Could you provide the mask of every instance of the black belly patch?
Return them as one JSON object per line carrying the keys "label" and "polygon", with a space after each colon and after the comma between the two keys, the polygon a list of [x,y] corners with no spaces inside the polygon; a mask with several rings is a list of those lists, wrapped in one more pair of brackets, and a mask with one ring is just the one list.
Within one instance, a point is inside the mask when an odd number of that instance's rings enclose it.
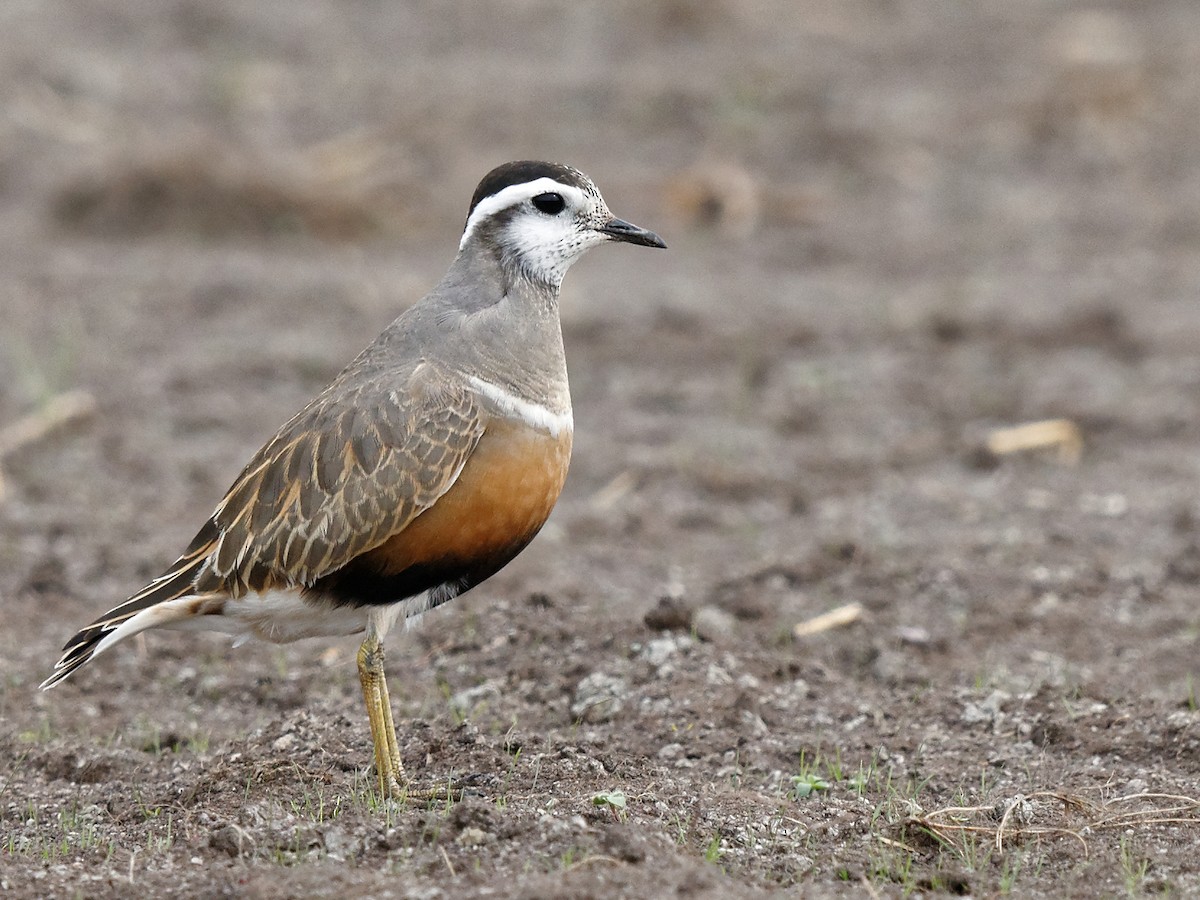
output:
{"label": "black belly patch", "polygon": [[482,557],[477,557],[469,561],[448,558],[415,564],[393,573],[382,572],[380,566],[367,556],[360,557],[339,570],[319,579],[305,593],[320,597],[338,606],[363,607],[390,605],[429,592],[430,608],[443,604],[465,592],[497,572],[515,557],[532,540],[533,534],[528,537]]}

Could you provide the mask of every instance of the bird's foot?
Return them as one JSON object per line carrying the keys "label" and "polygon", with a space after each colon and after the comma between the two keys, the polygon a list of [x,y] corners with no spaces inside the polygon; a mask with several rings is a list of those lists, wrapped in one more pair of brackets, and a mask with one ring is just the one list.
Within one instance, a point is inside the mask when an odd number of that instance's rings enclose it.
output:
{"label": "bird's foot", "polygon": [[432,787],[417,787],[402,771],[399,778],[389,773],[386,777],[380,779],[381,796],[399,802],[435,803],[440,802],[452,803],[461,800],[466,792],[465,784],[461,781],[448,780]]}

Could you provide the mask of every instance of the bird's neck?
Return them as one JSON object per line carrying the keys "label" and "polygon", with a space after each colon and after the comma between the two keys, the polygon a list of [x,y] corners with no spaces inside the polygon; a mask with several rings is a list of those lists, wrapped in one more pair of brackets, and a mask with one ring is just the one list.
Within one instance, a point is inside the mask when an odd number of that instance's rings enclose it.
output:
{"label": "bird's neck", "polygon": [[456,348],[453,354],[473,372],[524,399],[544,404],[557,413],[571,409],[558,308],[559,289],[509,271],[503,262],[492,255],[462,251],[429,299],[434,303],[434,313]]}
{"label": "bird's neck", "polygon": [[515,306],[551,311],[557,317],[558,300],[564,271],[552,270],[541,273],[531,271],[519,263],[516,257],[503,252],[497,245],[465,247],[456,257],[439,287],[453,287],[455,296],[469,309],[492,304],[507,299]]}

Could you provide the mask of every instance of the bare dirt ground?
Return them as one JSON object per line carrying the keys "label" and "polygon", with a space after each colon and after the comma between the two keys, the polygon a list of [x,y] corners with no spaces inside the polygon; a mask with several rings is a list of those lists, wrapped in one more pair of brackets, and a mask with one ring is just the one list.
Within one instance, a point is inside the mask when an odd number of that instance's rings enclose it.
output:
{"label": "bare dirt ground", "polygon": [[[38,0],[0,7],[0,425],[43,424],[64,392],[86,391],[96,408],[39,437],[5,431],[0,515],[0,888],[16,896],[720,897],[954,894],[1077,897],[1200,893],[1200,724],[1195,685],[1200,619],[1200,302],[1200,7],[1190,0],[1137,3],[739,2],[381,4]],[[73,630],[124,597],[176,556],[252,450],[445,269],[476,181],[494,163],[527,156],[566,160],[593,174],[616,213],[663,233],[669,253],[601,248],[568,276],[563,317],[576,406],[576,453],[566,493],[544,533],[514,565],[393,644],[389,664],[405,762],[419,785],[466,780],[465,798],[430,806],[375,798],[351,641],[234,648],[217,635],[151,634],[98,661],[53,693],[35,690]],[[982,445],[994,428],[1064,417],[1082,430],[1083,455],[1072,465],[1052,449],[993,456]],[[856,619],[797,638],[792,626],[849,606]]]}

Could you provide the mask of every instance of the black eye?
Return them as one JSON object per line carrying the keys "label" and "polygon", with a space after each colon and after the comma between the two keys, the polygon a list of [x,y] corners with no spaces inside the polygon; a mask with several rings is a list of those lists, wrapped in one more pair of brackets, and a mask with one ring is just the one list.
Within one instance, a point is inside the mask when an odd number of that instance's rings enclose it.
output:
{"label": "black eye", "polygon": [[552,192],[546,192],[533,197],[531,201],[535,208],[541,212],[548,215],[556,215],[562,211],[565,207],[565,202],[563,198],[560,194]]}

